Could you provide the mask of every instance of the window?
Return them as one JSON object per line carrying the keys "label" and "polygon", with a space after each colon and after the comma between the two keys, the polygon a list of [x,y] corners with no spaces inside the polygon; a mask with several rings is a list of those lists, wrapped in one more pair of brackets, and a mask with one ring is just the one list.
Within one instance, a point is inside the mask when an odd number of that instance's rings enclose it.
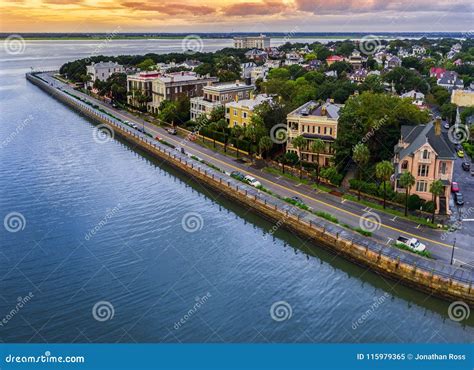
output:
{"label": "window", "polygon": [[439,173],[444,175],[445,174],[447,173],[447,163],[445,162],[440,162],[439,167]]}
{"label": "window", "polygon": [[428,160],[430,157],[430,152],[426,149],[422,151],[421,154],[421,159]]}
{"label": "window", "polygon": [[234,109],[234,116],[237,116],[238,115],[237,110],[238,109]]}
{"label": "window", "polygon": [[401,165],[401,168],[404,169],[408,169],[408,161],[404,160]]}
{"label": "window", "polygon": [[247,118],[247,112],[243,112],[242,114],[243,118]]}
{"label": "window", "polygon": [[429,165],[424,164],[420,164],[418,167],[418,176],[423,177],[427,177],[429,173]]}
{"label": "window", "polygon": [[317,128],[317,133],[320,134],[320,133],[321,129],[320,131],[321,127],[319,125]]}
{"label": "window", "polygon": [[416,184],[416,191],[418,191],[424,193],[425,193],[428,187],[428,183],[425,181],[417,181]]}

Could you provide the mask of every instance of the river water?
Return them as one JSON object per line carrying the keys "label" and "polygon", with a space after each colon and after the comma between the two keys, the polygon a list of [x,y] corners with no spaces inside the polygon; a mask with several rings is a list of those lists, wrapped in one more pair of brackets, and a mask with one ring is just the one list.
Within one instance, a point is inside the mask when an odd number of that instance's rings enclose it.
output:
{"label": "river water", "polygon": [[[94,136],[94,127],[88,120],[67,108],[25,80],[24,73],[32,67],[39,69],[57,68],[64,62],[89,55],[98,45],[90,42],[66,41],[33,41],[25,44],[21,54],[13,55],[2,50],[0,89],[0,217],[0,306],[0,341],[15,342],[468,342],[474,333],[472,316],[462,323],[451,320],[448,314],[449,303],[409,289],[332,255],[281,229],[269,232],[274,225],[225,200],[182,175],[118,140],[102,142]],[[109,55],[151,52],[180,51],[181,40],[153,41],[113,41],[100,53]],[[205,50],[214,50],[230,44],[228,40],[205,40]]]}

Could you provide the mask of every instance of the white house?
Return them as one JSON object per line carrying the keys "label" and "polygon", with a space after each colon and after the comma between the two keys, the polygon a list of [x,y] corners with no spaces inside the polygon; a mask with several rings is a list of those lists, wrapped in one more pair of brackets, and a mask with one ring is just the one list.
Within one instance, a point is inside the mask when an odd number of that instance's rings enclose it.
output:
{"label": "white house", "polygon": [[125,68],[121,65],[115,62],[107,61],[109,62],[104,62],[94,63],[94,62],[90,65],[86,66],[87,74],[91,76],[91,81],[87,84],[91,86],[96,80],[105,81],[114,73],[123,73]]}

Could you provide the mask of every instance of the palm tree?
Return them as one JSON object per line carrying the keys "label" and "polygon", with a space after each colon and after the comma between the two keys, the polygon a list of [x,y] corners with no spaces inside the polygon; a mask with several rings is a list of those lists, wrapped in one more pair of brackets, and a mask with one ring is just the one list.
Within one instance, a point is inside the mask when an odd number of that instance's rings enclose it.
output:
{"label": "palm tree", "polygon": [[430,186],[430,191],[432,194],[433,208],[432,219],[432,223],[436,222],[435,221],[435,217],[436,203],[438,196],[440,196],[444,191],[444,186],[440,179],[433,181]]}
{"label": "palm tree", "polygon": [[370,153],[368,148],[365,144],[359,143],[354,147],[353,152],[353,159],[358,165],[359,166],[358,171],[358,200],[360,200],[361,179],[362,177],[362,169],[368,162],[370,157]]}
{"label": "palm tree", "polygon": [[386,160],[385,160],[376,164],[375,173],[376,171],[376,177],[379,179],[383,181],[384,196],[383,199],[383,207],[385,210],[386,206],[386,182],[389,181],[392,174],[394,170],[392,163]]}
{"label": "palm tree", "polygon": [[325,144],[323,140],[319,139],[317,139],[312,142],[311,147],[311,152],[316,153],[317,159],[316,177],[317,183],[319,183],[320,163],[319,162],[320,157],[320,153],[324,152],[325,148]]}
{"label": "palm tree", "polygon": [[400,185],[405,188],[406,193],[405,196],[405,216],[407,216],[408,206],[408,199],[410,191],[412,186],[415,185],[415,178],[410,172],[406,171],[402,173],[402,174],[399,181]]}
{"label": "palm tree", "polygon": [[273,142],[269,136],[262,136],[259,141],[259,147],[261,157],[264,151],[267,154],[269,150],[273,147]]}
{"label": "palm tree", "polygon": [[301,152],[302,150],[306,145],[306,139],[302,136],[301,135],[296,137],[292,140],[292,145],[298,149],[298,153],[300,165],[300,178],[302,178],[302,156]]}

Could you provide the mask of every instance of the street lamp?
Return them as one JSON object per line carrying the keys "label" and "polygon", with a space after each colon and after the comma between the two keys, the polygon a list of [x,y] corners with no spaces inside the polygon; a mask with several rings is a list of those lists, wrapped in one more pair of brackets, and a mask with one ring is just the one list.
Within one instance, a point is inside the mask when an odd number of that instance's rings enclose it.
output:
{"label": "street lamp", "polygon": [[451,263],[450,261],[451,266],[453,264],[454,254],[455,247],[456,243],[456,238],[454,238],[454,240],[452,248]]}

